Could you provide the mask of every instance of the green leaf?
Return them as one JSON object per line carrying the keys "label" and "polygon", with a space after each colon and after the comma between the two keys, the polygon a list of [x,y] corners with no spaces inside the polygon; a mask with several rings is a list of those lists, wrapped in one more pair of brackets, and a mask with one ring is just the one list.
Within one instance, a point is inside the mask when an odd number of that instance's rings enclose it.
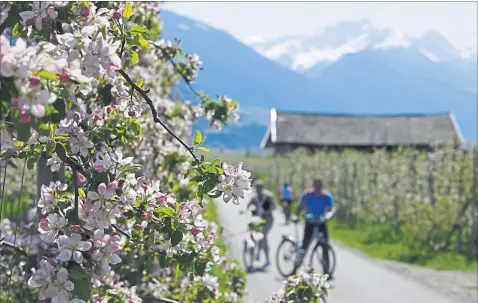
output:
{"label": "green leaf", "polygon": [[50,155],[55,152],[56,146],[55,142],[52,140],[48,142],[46,146],[46,152]]}
{"label": "green leaf", "polygon": [[91,274],[86,271],[78,265],[74,263],[69,263],[71,264],[68,269],[69,275],[69,280],[73,282],[74,286],[74,292],[78,298],[85,301],[89,301],[91,296]]}
{"label": "green leaf", "polygon": [[100,30],[103,38],[105,40],[107,39],[106,32],[106,26],[102,26]]}
{"label": "green leaf", "polygon": [[66,107],[65,100],[61,98],[59,98],[53,103],[53,108],[54,106],[55,110],[51,115],[50,113],[49,117],[50,122],[56,123],[60,123],[59,122],[66,117]]}
{"label": "green leaf", "polygon": [[135,119],[131,122],[130,127],[131,129],[136,136],[140,136],[142,135],[142,131],[140,122],[137,120]]}
{"label": "green leaf", "polygon": [[140,78],[141,79],[138,79],[135,83],[138,87],[142,87],[144,83],[144,79]]}
{"label": "green leaf", "polygon": [[214,189],[216,185],[216,181],[215,178],[211,178],[204,182],[204,184],[202,186],[203,192],[209,192]]}
{"label": "green leaf", "polygon": [[175,214],[173,209],[169,207],[165,206],[161,207],[160,207],[157,211],[162,218],[169,217],[174,217],[174,213]]}
{"label": "green leaf", "polygon": [[23,142],[27,142],[30,138],[30,123],[21,124],[19,120],[17,120],[15,124],[16,124],[17,132],[17,139]]}
{"label": "green leaf", "polygon": [[12,37],[16,38],[19,37],[20,33],[19,32],[19,24],[17,23],[12,30]]}
{"label": "green leaf", "polygon": [[183,233],[181,231],[177,230],[172,234],[171,239],[171,244],[173,247],[180,243],[183,238]]}
{"label": "green leaf", "polygon": [[58,80],[58,76],[57,75],[44,70],[43,70],[38,73],[38,76],[44,79],[46,79],[54,81]]}
{"label": "green leaf", "polygon": [[206,147],[201,147],[201,146],[197,148],[199,150],[208,153],[206,152],[210,152],[210,149]]}
{"label": "green leaf", "polygon": [[207,263],[207,262],[203,260],[199,260],[195,265],[195,270],[197,275],[202,276],[204,275]]}
{"label": "green leaf", "polygon": [[111,95],[111,90],[113,86],[110,84],[105,84],[104,86],[98,89],[98,92],[100,96],[100,99],[103,100],[103,104],[106,106],[110,105],[113,100],[112,93]]}
{"label": "green leaf", "polygon": [[202,203],[201,203],[203,199],[204,195],[205,194],[198,189],[196,192],[196,199],[197,199],[199,204],[202,205]]}
{"label": "green leaf", "polygon": [[131,27],[130,30],[131,33],[148,33],[148,29],[147,29],[143,27],[138,25],[135,25]]}
{"label": "green leaf", "polygon": [[216,199],[214,198],[218,198],[224,193],[220,191],[216,191],[212,193],[208,193],[207,195],[211,198]]}
{"label": "green leaf", "polygon": [[143,38],[141,37],[138,41],[140,46],[145,48],[149,46],[149,42]]}
{"label": "green leaf", "polygon": [[67,159],[66,148],[64,144],[60,143],[56,143],[55,153],[56,151],[56,153],[62,161],[66,161]]}
{"label": "green leaf", "polygon": [[169,266],[170,262],[169,258],[167,257],[165,253],[160,253],[158,256],[158,260],[161,268],[165,268]]}
{"label": "green leaf", "polygon": [[[81,188],[78,189],[79,198],[83,199],[82,200],[86,199],[86,195],[83,189]],[[73,177],[76,178],[76,176]]]}
{"label": "green leaf", "polygon": [[139,56],[137,52],[135,51],[131,51],[130,54],[131,58],[131,62],[133,65],[137,63],[139,60]]}
{"label": "green leaf", "polygon": [[132,15],[133,13],[133,9],[131,4],[129,3],[128,2],[125,6],[124,10],[123,11],[123,16],[125,19],[129,19]]}
{"label": "green leaf", "polygon": [[37,161],[37,159],[35,158],[28,158],[27,163],[27,168],[30,170],[34,168]]}
{"label": "green leaf", "polygon": [[194,138],[194,144],[199,145],[203,142],[203,138],[201,132],[198,130],[196,130]]}

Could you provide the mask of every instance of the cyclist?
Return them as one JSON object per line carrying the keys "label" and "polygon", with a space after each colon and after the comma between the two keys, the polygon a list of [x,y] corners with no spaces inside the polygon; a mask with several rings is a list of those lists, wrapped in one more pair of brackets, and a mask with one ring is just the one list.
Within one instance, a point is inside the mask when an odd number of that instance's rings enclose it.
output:
{"label": "cyclist", "polygon": [[[268,238],[268,234],[272,227],[274,221],[272,213],[275,208],[275,204],[274,202],[272,193],[264,189],[264,185],[262,181],[256,180],[253,185],[255,188],[256,192],[255,194],[247,205],[245,210],[248,210],[250,206],[255,206],[258,217],[259,216],[265,220],[262,233],[263,233],[263,238],[259,243],[259,248],[263,250],[266,256],[266,262],[264,267],[270,266],[269,251]],[[258,260],[260,255],[260,251],[259,249],[256,258]]]}
{"label": "cyclist", "polygon": [[293,197],[293,190],[291,185],[287,182],[285,182],[281,188],[280,192],[280,196],[284,212],[285,218],[285,225],[289,225],[288,224],[290,220],[291,210],[291,205]]}
{"label": "cyclist", "polygon": [[[313,188],[303,192],[300,198],[299,205],[293,222],[298,222],[298,216],[301,210],[305,208],[305,224],[303,240],[301,248],[299,250],[299,255],[301,259],[305,255],[313,235],[315,227],[318,227],[319,231],[323,233],[326,241],[328,241],[328,232],[326,222],[334,216],[335,210],[333,196],[324,187],[323,180],[319,177],[313,179]],[[323,253],[324,261],[324,273],[329,274],[329,261],[328,248],[324,247]]]}

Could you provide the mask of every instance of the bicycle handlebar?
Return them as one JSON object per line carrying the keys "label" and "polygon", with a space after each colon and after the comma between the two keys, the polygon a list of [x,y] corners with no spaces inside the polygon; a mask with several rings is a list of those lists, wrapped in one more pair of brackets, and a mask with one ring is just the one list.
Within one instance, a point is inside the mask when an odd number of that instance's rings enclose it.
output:
{"label": "bicycle handlebar", "polygon": [[[318,218],[318,222],[317,222],[317,218],[312,218],[312,220],[308,220],[310,221],[314,222],[312,223],[324,223],[328,221],[329,219],[326,218],[326,216],[321,216],[323,217]],[[297,218],[292,218],[291,220],[293,223],[298,224],[299,222],[299,218],[295,217]],[[306,217],[306,221],[308,221],[307,218]]]}

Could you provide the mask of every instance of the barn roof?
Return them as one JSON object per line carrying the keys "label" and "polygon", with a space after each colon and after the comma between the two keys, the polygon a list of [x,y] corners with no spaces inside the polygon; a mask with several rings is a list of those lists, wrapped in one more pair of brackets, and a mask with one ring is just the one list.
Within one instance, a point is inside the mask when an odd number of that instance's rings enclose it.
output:
{"label": "barn roof", "polygon": [[319,114],[288,112],[279,111],[271,109],[269,127],[261,144],[261,148],[271,147],[277,144],[290,144],[320,146],[328,145],[341,146],[384,146],[407,145],[429,145],[433,143],[452,143],[458,139],[461,143],[465,142],[453,113],[396,115],[380,115],[376,116],[360,115]]}

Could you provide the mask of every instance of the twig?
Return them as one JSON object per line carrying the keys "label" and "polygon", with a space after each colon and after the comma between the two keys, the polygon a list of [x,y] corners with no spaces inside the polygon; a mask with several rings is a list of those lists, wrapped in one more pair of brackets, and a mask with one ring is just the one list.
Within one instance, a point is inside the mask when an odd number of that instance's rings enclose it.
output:
{"label": "twig", "polygon": [[188,152],[192,155],[195,160],[197,160],[197,158],[190,147],[185,143],[170,130],[168,126],[161,121],[151,99],[149,98],[147,94],[150,90],[144,90],[137,86],[134,82],[126,73],[126,72],[121,69],[118,71],[133,88],[135,90],[143,97],[150,108],[152,113],[154,122],[159,124],[166,129],[167,132],[177,140],[180,144],[186,148]]}
{"label": "twig", "polygon": [[129,238],[131,237],[128,233],[124,231],[119,227],[115,224],[111,224],[112,227],[119,232],[125,236]]}
{"label": "twig", "polygon": [[0,25],[0,35],[3,34],[4,31],[6,27],[7,20],[6,20],[1,24]]}
{"label": "twig", "polygon": [[21,248],[17,246],[10,242],[3,240],[1,241],[0,242],[0,246],[5,246],[15,250],[28,257],[28,253],[26,252]]}
{"label": "twig", "polygon": [[[87,177],[87,173],[86,173],[81,165],[76,162],[75,161],[74,159],[68,156],[67,155],[65,163],[67,163],[72,169],[77,171],[84,175],[86,177]],[[76,176],[75,177],[76,179]]]}
{"label": "twig", "polygon": [[187,85],[190,90],[197,96],[202,100],[204,100],[204,96],[202,95],[194,89],[187,78],[179,69],[176,63],[171,57],[168,61],[172,64],[175,69]]}
{"label": "twig", "polygon": [[171,300],[173,299],[161,298],[157,298],[153,296],[149,295],[150,296],[143,296],[141,297],[145,300],[149,300],[147,302],[164,303],[180,303],[179,301]]}
{"label": "twig", "polygon": [[[180,76],[184,81],[190,90],[198,97],[202,100],[204,100],[204,96],[202,95],[194,89],[187,78],[179,69],[175,61],[171,58],[168,59],[168,60],[173,66]],[[159,47],[153,44],[154,46],[162,52],[164,51]]]}
{"label": "twig", "polygon": [[77,179],[77,169],[74,167],[72,167],[73,178],[74,188],[74,192],[75,196],[74,199],[75,217],[77,220],[79,217],[79,193]]}

